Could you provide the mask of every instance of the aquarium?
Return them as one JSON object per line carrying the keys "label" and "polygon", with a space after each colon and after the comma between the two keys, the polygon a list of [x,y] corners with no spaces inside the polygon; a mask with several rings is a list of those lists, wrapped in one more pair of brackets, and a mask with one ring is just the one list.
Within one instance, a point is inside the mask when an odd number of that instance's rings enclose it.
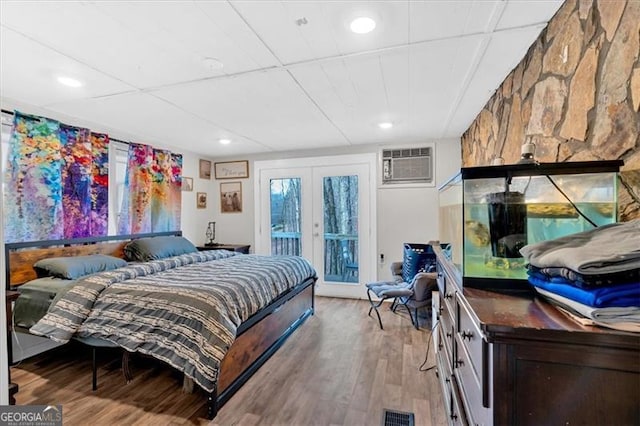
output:
{"label": "aquarium", "polygon": [[449,255],[452,262],[460,272],[465,286],[488,288],[515,288],[524,286],[526,278],[526,265],[519,251],[523,246],[588,230],[597,226],[617,222],[617,173],[623,161],[588,162],[528,164],[466,168],[439,188],[439,207],[440,211],[439,238],[442,243],[450,243]]}

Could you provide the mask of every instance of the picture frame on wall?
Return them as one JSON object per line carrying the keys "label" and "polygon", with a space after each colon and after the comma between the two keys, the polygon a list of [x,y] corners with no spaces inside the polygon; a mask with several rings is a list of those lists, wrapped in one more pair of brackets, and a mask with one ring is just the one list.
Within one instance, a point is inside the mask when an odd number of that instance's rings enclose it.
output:
{"label": "picture frame on wall", "polygon": [[211,178],[211,170],[212,162],[208,160],[200,159],[199,162],[199,177],[202,179],[206,179],[210,180]]}
{"label": "picture frame on wall", "polygon": [[241,161],[219,162],[214,163],[215,179],[230,179],[249,178],[249,164],[248,160],[243,160]]}
{"label": "picture frame on wall", "polygon": [[193,178],[189,177],[182,177],[182,188],[181,186],[182,191],[187,192],[192,192],[193,190]]}
{"label": "picture frame on wall", "polygon": [[198,209],[202,209],[206,208],[207,204],[207,193],[205,192],[197,192],[196,200]]}
{"label": "picture frame on wall", "polygon": [[241,213],[243,209],[242,202],[242,182],[225,182],[220,184],[220,199],[221,213]]}

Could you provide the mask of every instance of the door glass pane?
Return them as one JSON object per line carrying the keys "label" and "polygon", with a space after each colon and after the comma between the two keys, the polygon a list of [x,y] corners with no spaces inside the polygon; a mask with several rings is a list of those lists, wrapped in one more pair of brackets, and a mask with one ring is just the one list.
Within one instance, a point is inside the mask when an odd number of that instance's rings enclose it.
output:
{"label": "door glass pane", "polygon": [[325,267],[324,276],[325,282],[359,283],[358,254],[358,176],[353,176],[337,176],[325,177],[323,181],[324,231],[324,263]]}
{"label": "door glass pane", "polygon": [[271,254],[276,255],[301,255],[301,178],[281,178],[270,180],[270,201],[271,223]]}

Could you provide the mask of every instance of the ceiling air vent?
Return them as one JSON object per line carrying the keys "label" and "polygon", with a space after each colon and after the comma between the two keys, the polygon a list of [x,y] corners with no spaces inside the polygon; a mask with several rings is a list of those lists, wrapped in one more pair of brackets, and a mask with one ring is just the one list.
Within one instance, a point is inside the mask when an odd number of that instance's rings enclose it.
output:
{"label": "ceiling air vent", "polygon": [[415,148],[388,149],[382,150],[382,184],[408,183],[433,183],[433,147],[417,147]]}

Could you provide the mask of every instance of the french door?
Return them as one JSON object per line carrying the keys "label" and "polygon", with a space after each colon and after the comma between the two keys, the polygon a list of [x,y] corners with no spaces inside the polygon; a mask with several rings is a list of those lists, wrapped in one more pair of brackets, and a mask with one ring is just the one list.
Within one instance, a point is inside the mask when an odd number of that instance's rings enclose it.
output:
{"label": "french door", "polygon": [[[372,246],[372,221],[375,217],[375,205],[371,198],[371,169],[376,163],[362,162],[328,165],[312,165],[308,167],[282,167],[282,162],[277,162],[280,167],[269,168],[257,161],[256,170],[259,175],[259,186],[256,192],[258,223],[256,239],[256,253],[276,255],[282,254],[300,255],[310,260],[318,272],[317,295],[357,298],[365,297],[364,283],[372,281],[376,250]],[[296,165],[300,165],[300,160],[296,160]]]}

